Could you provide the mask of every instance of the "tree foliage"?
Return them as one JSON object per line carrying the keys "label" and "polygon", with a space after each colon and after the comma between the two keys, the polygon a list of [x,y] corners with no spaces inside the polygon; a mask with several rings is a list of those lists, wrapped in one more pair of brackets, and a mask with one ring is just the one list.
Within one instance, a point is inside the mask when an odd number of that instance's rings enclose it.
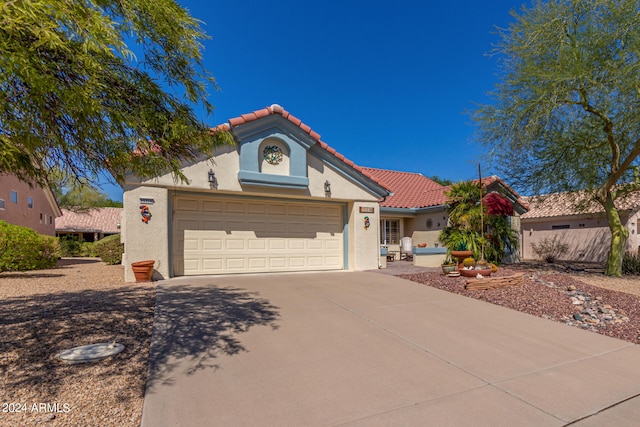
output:
{"label": "tree foliage", "polygon": [[228,134],[221,132],[214,134],[195,116],[193,108],[199,106],[210,112],[212,107],[207,100],[207,88],[216,86],[213,77],[202,66],[201,41],[206,37],[199,22],[173,0],[11,0],[0,5],[0,172],[13,172],[24,180],[44,183],[50,170],[56,166],[75,176],[94,180],[100,171],[107,170],[120,182],[129,171],[146,178],[171,171],[180,179],[186,179],[180,172],[181,163],[209,151],[217,143],[229,138]]}
{"label": "tree foliage", "polygon": [[478,126],[478,137],[490,150],[489,155],[497,164],[497,170],[515,186],[535,194],[558,191],[587,190],[605,209],[612,234],[612,241],[606,274],[618,275],[628,233],[621,222],[615,203],[617,199],[640,189],[638,174],[638,157],[640,153],[640,28],[640,12],[637,0],[537,0],[532,7],[511,14],[515,20],[507,29],[500,30],[501,41],[492,52],[500,57],[500,81],[492,95],[493,103],[479,107],[472,115]]}
{"label": "tree foliage", "polygon": [[436,175],[429,177],[428,178],[437,183],[441,185],[446,186],[452,185],[455,183],[451,180],[446,178],[442,178]]}
{"label": "tree foliage", "polygon": [[86,178],[77,178],[65,175],[61,170],[56,168],[49,173],[49,184],[58,204],[62,208],[69,209],[75,211],[82,211],[97,207],[123,207],[123,202],[110,199],[108,195],[91,185]]}

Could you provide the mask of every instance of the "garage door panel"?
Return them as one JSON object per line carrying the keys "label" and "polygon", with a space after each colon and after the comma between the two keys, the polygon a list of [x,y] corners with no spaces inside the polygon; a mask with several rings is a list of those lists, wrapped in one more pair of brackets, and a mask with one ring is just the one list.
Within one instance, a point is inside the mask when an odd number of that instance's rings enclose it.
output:
{"label": "garage door panel", "polygon": [[200,210],[199,208],[199,204],[197,199],[179,198],[176,201],[176,205],[178,205],[181,211],[191,211],[196,212]]}
{"label": "garage door panel", "polygon": [[264,271],[267,267],[268,263],[268,259],[266,257],[262,257],[260,258],[250,258],[248,261],[248,268],[251,270],[255,270]]}
{"label": "garage door panel", "polygon": [[265,214],[266,212],[266,206],[262,203],[248,203],[248,207],[247,212],[250,214]]}
{"label": "garage door panel", "polygon": [[195,228],[192,227],[191,229],[210,230],[222,230],[224,226],[224,222],[222,220],[216,219],[201,219],[203,220],[199,221],[200,226]]}
{"label": "garage door panel", "polygon": [[232,271],[242,271],[246,270],[247,264],[247,260],[244,258],[227,258],[226,260],[226,264],[227,270]]}
{"label": "garage door panel", "polygon": [[227,202],[225,206],[225,212],[230,213],[244,213],[246,209],[246,203],[244,202]]}
{"label": "garage door panel", "polygon": [[[208,271],[214,272],[215,271],[219,272],[223,271],[223,262],[222,260],[218,258],[213,258],[215,259],[204,259],[202,263],[203,269],[203,270]],[[187,269],[185,263],[185,270]]]}
{"label": "garage door panel", "polygon": [[222,203],[218,201],[207,200],[203,200],[202,203],[202,211],[207,212],[212,212],[214,213],[223,212],[223,203]]}
{"label": "garage door panel", "polygon": [[268,231],[273,235],[283,235],[287,230],[287,225],[285,222],[279,221],[270,221]]}
{"label": "garage door panel", "polygon": [[268,204],[267,207],[267,214],[270,215],[285,215],[286,213],[286,209],[284,205],[280,204]]}
{"label": "garage door panel", "polygon": [[302,268],[306,267],[306,263],[307,259],[302,257],[292,257],[289,259],[290,265],[291,267],[296,268]]}
{"label": "garage door panel", "polygon": [[324,243],[322,240],[309,240],[308,243],[308,247],[310,250],[314,250],[319,251],[323,249]]}
{"label": "garage door panel", "polygon": [[334,240],[325,240],[325,249],[330,250],[328,251],[336,250],[340,249],[342,245],[341,246],[341,242]]}
{"label": "garage door panel", "polygon": [[202,250],[207,251],[218,251],[222,249],[223,247],[223,240],[221,239],[209,239],[205,238],[201,240],[202,242]]}
{"label": "garage door panel", "polygon": [[243,250],[247,249],[246,241],[243,239],[231,239],[231,238],[224,241],[226,250]]}
{"label": "garage door panel", "polygon": [[299,271],[310,270],[343,269],[343,226],[342,207],[337,204],[328,208],[324,204],[294,201],[288,202],[260,200],[232,200],[221,198],[217,199],[204,197],[200,199],[177,197],[174,201],[174,273],[178,275],[219,274],[242,272]]}
{"label": "garage door panel", "polygon": [[248,249],[252,251],[259,251],[263,252],[267,250],[267,241],[260,239],[248,239],[247,244]]}
{"label": "garage door panel", "polygon": [[268,231],[267,226],[263,221],[250,220],[249,222],[248,220],[248,229],[253,231],[256,235],[263,235]]}
{"label": "garage door panel", "polygon": [[268,247],[270,251],[278,251],[285,250],[287,247],[287,242],[283,239],[275,239],[271,238],[273,239],[268,239]]}
{"label": "garage door panel", "polygon": [[308,263],[309,267],[319,267],[323,265],[324,263],[324,257],[320,256],[311,256],[309,257],[308,258]]}
{"label": "garage door panel", "polygon": [[184,250],[187,251],[197,251],[199,248],[199,240],[197,239],[185,239],[184,242]]}
{"label": "garage door panel", "polygon": [[336,267],[336,268],[341,265],[341,258],[339,257],[332,257],[329,256],[325,257],[325,263],[328,265]]}
{"label": "garage door panel", "polygon": [[287,258],[281,257],[270,257],[269,260],[269,265],[270,269],[281,270],[285,269],[287,266]]}
{"label": "garage door panel", "polygon": [[287,208],[287,214],[288,216],[297,217],[301,217],[305,216],[306,211],[304,206],[296,205],[289,205]]}
{"label": "garage door panel", "polygon": [[289,248],[292,250],[304,250],[305,248],[305,243],[306,243],[304,239],[290,239],[289,242]]}

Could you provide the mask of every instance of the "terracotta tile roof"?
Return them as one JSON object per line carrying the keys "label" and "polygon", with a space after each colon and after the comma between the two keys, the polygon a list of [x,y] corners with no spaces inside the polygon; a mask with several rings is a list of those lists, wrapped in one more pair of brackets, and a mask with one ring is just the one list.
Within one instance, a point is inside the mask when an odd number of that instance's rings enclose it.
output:
{"label": "terracotta tile roof", "polygon": [[123,208],[109,207],[96,208],[83,212],[76,212],[66,209],[62,209],[63,216],[55,219],[55,231],[82,232],[93,232],[113,234],[121,232],[117,226],[121,221],[121,215]]}
{"label": "terracotta tile roof", "polygon": [[221,130],[228,131],[235,127],[251,122],[270,115],[279,115],[293,124],[298,127],[316,141],[321,148],[327,151],[340,160],[357,171],[361,173],[378,184],[388,189],[373,176],[369,175],[366,171],[367,169],[359,166],[338,152],[320,139],[320,135],[299,119],[291,114],[278,104],[272,104],[272,105],[256,111],[233,118],[228,120],[228,123],[219,125],[212,129],[212,131]]}
{"label": "terracotta tile roof", "polygon": [[447,198],[444,193],[447,188],[418,173],[403,172],[371,168],[363,168],[366,174],[373,177],[379,184],[390,190],[393,194],[380,203],[381,207],[392,208],[421,208],[442,205],[446,204]]}
{"label": "terracotta tile roof", "polygon": [[[526,214],[522,215],[522,219],[532,219],[556,217],[590,214],[604,213],[604,208],[597,202],[591,200],[587,192],[575,192],[573,193],[554,193],[547,195],[527,197],[525,199],[531,209]],[[640,209],[640,194],[635,193],[616,201],[616,207],[620,210],[627,210],[636,211]]]}

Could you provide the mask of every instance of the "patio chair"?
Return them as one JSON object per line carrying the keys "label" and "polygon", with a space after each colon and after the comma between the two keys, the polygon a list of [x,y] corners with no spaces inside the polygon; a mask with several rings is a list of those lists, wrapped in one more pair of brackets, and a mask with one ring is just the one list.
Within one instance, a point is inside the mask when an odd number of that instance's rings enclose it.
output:
{"label": "patio chair", "polygon": [[411,237],[404,237],[401,239],[400,250],[400,260],[404,259],[410,262],[413,258],[412,247],[412,241]]}

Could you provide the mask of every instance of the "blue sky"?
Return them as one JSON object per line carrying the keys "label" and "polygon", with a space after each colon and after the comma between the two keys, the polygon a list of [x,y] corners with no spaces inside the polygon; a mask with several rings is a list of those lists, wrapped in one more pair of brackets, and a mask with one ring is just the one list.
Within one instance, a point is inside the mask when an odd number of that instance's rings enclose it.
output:
{"label": "blue sky", "polygon": [[[391,2],[354,0],[309,2],[288,0],[266,2],[252,0],[236,1],[178,0],[192,15],[205,22],[204,29],[212,38],[204,43],[205,66],[216,78],[221,90],[211,91],[209,99],[216,108],[212,116],[201,118],[213,127],[231,118],[278,103],[321,135],[322,140],[360,166],[415,172],[457,181],[474,178],[483,149],[473,138],[474,129],[466,112],[476,103],[489,102],[486,94],[496,83],[496,59],[486,55],[499,40],[494,26],[505,27],[513,20],[509,12],[525,3],[521,0],[472,1],[462,0],[453,2],[416,0]],[[121,200],[121,189],[107,185],[106,190],[112,198]],[[490,165],[483,164],[483,174],[491,174]]]}

